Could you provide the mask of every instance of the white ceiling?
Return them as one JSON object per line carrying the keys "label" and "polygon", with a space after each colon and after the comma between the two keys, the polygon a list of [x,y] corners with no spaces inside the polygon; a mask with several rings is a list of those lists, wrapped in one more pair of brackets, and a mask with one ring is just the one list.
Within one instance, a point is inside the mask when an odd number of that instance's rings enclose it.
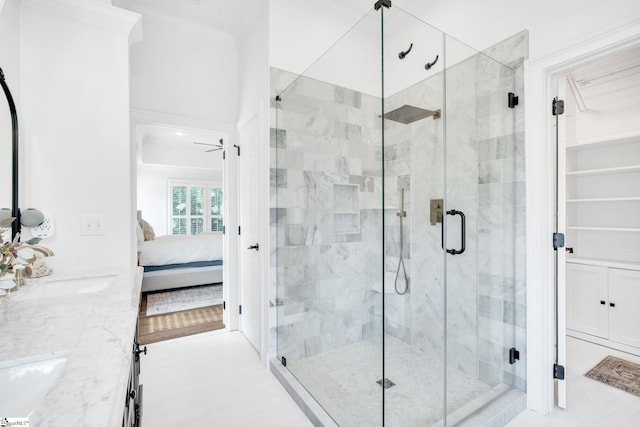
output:
{"label": "white ceiling", "polygon": [[[135,127],[138,141],[138,164],[174,166],[222,170],[222,150],[214,151],[209,151],[219,144],[220,139],[226,144],[228,135],[224,132],[220,132],[154,124],[139,124]],[[233,147],[224,147],[228,149]]]}

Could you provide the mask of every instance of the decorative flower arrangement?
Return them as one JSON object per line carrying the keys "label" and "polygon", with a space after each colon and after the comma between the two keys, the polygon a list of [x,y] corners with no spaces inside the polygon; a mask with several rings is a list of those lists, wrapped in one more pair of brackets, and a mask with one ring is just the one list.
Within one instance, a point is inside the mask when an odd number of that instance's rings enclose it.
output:
{"label": "decorative flower arrangement", "polygon": [[18,233],[12,241],[4,241],[3,236],[6,230],[16,218],[11,217],[4,220],[0,221],[0,242],[1,246],[0,253],[0,279],[4,277],[8,274],[15,275],[16,271],[22,269],[27,277],[43,276],[52,272],[44,263],[43,257],[48,257],[54,255],[52,251],[42,246],[36,245],[42,240],[39,238],[33,238],[25,242],[19,242],[19,235]]}

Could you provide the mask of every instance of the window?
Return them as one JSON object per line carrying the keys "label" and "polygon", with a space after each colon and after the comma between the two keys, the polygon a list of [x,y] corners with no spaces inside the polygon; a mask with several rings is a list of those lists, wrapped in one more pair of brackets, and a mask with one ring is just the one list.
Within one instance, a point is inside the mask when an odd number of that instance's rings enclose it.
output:
{"label": "window", "polygon": [[205,232],[223,232],[223,189],[211,183],[189,183],[169,181],[170,224],[171,234],[178,235],[196,235]]}

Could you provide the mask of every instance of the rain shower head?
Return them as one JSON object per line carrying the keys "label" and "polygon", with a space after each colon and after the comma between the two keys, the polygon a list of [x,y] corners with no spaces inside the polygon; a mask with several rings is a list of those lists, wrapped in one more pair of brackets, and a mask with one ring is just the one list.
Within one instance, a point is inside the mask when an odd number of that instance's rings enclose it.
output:
{"label": "rain shower head", "polygon": [[439,110],[430,110],[408,105],[403,105],[403,106],[391,111],[384,114],[384,118],[390,120],[405,124],[413,123],[413,122],[432,116],[435,118],[439,118]]}

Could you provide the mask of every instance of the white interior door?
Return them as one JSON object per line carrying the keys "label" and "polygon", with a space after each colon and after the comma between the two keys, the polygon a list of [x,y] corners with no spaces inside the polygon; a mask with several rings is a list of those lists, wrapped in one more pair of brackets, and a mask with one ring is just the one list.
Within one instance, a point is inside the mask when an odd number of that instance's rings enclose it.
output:
{"label": "white interior door", "polygon": [[[556,250],[556,333],[557,345],[556,364],[564,368],[565,373],[567,368],[566,351],[566,321],[567,315],[566,296],[567,292],[566,281],[566,254],[564,245]],[[566,114],[560,114],[556,116],[557,162],[557,184],[556,188],[557,222],[556,232],[566,236]],[[566,408],[566,391],[567,383],[566,374],[563,379],[557,379],[557,393],[556,400],[559,407]],[[558,81],[558,100],[566,100],[565,76],[559,76]]]}
{"label": "white interior door", "polygon": [[261,349],[261,320],[262,281],[263,275],[261,264],[260,251],[268,250],[260,240],[260,215],[262,208],[261,204],[260,183],[261,158],[260,151],[260,116],[256,115],[238,130],[238,139],[240,148],[239,165],[239,216],[240,234],[239,243],[240,311],[240,329],[259,353]]}

